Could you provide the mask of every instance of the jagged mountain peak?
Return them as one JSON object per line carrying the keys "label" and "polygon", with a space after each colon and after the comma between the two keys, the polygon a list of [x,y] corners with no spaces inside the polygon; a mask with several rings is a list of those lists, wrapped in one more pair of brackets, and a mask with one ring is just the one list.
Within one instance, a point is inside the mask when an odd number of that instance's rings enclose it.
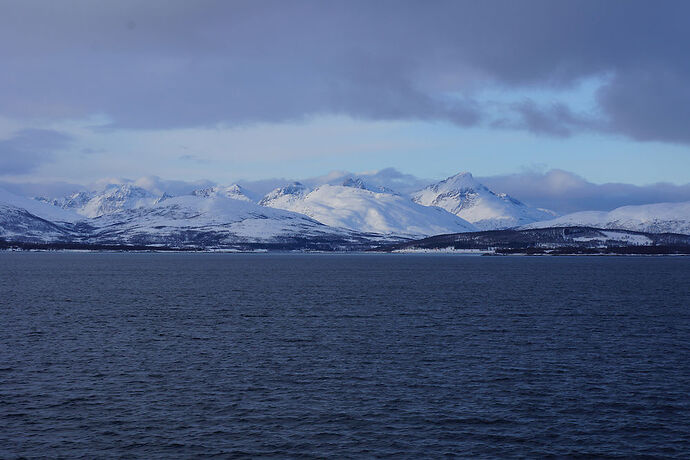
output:
{"label": "jagged mountain peak", "polygon": [[74,210],[82,207],[95,196],[95,192],[81,191],[77,191],[66,196],[59,198],[37,197],[33,197],[34,200],[67,210]]}
{"label": "jagged mountain peak", "polygon": [[128,183],[122,184],[109,184],[99,191],[79,191],[59,199],[45,199],[39,198],[38,201],[42,201],[64,209],[69,209],[83,216],[91,218],[113,213],[126,209],[150,205],[154,203],[158,197],[151,192],[141,187]]}
{"label": "jagged mountain peak", "polygon": [[287,210],[307,215],[328,226],[348,229],[361,232],[403,236],[424,236],[441,233],[472,231],[476,228],[464,220],[441,209],[420,206],[407,197],[392,193],[376,192],[368,189],[363,181],[358,182],[354,180],[347,185],[322,185],[312,190],[299,187],[292,194],[285,193],[285,188],[274,190],[259,203],[265,206]]}
{"label": "jagged mountain peak", "polygon": [[224,193],[226,197],[246,201],[250,201],[255,202],[256,200],[254,194],[238,184],[232,184],[224,188]]}
{"label": "jagged mountain peak", "polygon": [[234,199],[246,200],[250,201],[252,200],[248,197],[244,188],[236,184],[233,184],[229,186],[213,186],[195,190],[191,192],[191,195],[201,197],[223,196]]}
{"label": "jagged mountain peak", "polygon": [[195,190],[191,192],[192,196],[208,198],[219,196],[244,201],[255,201],[250,197],[250,193],[245,190],[244,188],[237,184],[233,184],[228,186],[213,186]]}
{"label": "jagged mountain peak", "polygon": [[363,189],[367,189],[367,188],[363,180],[360,178],[349,177],[343,181],[342,186]]}
{"label": "jagged mountain peak", "polygon": [[55,222],[77,222],[83,218],[71,210],[63,209],[59,206],[54,205],[51,201],[45,201],[40,199],[23,197],[14,194],[4,189],[0,188],[0,203],[6,207],[10,207],[20,209],[40,218]]}
{"label": "jagged mountain peak", "polygon": [[412,198],[415,202],[427,206],[438,206],[474,224],[482,230],[503,229],[538,221],[553,218],[554,214],[548,211],[530,207],[504,193],[497,194],[479,182],[468,172],[461,172],[429,186],[412,194]]}
{"label": "jagged mountain peak", "polygon": [[455,191],[459,192],[464,191],[485,191],[492,193],[489,189],[475,179],[470,172],[461,172],[427,187],[439,192],[449,193]]}
{"label": "jagged mountain peak", "polygon": [[259,204],[263,206],[271,206],[270,203],[274,203],[278,201],[283,201],[288,202],[296,199],[309,193],[310,189],[300,182],[296,181],[283,187],[276,188],[260,200]]}
{"label": "jagged mountain peak", "polygon": [[236,194],[243,194],[245,193],[245,189],[241,186],[237,184],[233,184],[226,187],[225,188],[226,192]]}
{"label": "jagged mountain peak", "polygon": [[153,204],[157,197],[150,192],[142,188],[128,184],[121,185],[123,186],[109,188],[104,192],[95,196],[86,203],[78,212],[89,217],[96,217],[121,211],[124,209],[130,209]]}
{"label": "jagged mountain peak", "polygon": [[217,187],[210,187],[206,188],[198,189],[192,191],[191,194],[192,196],[201,197],[209,197],[215,195],[217,192]]}
{"label": "jagged mountain peak", "polygon": [[445,181],[463,180],[474,181],[474,178],[471,172],[467,171],[462,171],[445,179]]}
{"label": "jagged mountain peak", "polygon": [[128,183],[122,184],[114,184],[107,186],[103,192],[96,195],[118,198],[143,197],[149,198],[154,196],[153,193],[139,186]]}
{"label": "jagged mountain peak", "polygon": [[280,190],[285,194],[300,194],[306,192],[304,191],[308,191],[308,187],[307,187],[303,184],[300,182],[296,181],[286,186],[279,189]]}
{"label": "jagged mountain peak", "polygon": [[383,186],[373,186],[360,177],[355,176],[351,176],[344,180],[341,185],[345,187],[357,188],[358,189],[367,190],[376,193],[399,194],[391,189],[387,187]]}
{"label": "jagged mountain peak", "polygon": [[66,208],[78,208],[84,206],[89,200],[93,198],[94,193],[85,191],[80,191],[72,194],[65,198],[63,203],[62,203],[61,207]]}
{"label": "jagged mountain peak", "polygon": [[162,202],[166,200],[175,197],[167,192],[164,192],[160,197],[155,200],[154,204],[157,204]]}

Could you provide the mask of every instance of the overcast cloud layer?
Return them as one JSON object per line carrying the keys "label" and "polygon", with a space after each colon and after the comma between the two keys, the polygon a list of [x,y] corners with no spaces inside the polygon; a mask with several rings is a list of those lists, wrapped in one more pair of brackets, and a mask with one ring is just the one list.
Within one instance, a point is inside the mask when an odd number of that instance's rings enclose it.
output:
{"label": "overcast cloud layer", "polygon": [[[262,1],[37,1],[0,1],[0,115],[16,119],[84,117],[96,114],[107,116],[115,127],[170,128],[224,123],[230,125],[261,121],[277,122],[324,114],[341,114],[369,119],[445,120],[465,127],[477,124],[524,129],[561,137],[584,130],[618,133],[634,139],[690,143],[690,27],[690,2],[684,1],[483,1]],[[564,102],[523,101],[488,110],[480,91],[488,87],[567,89],[586,78],[601,77],[603,84],[596,93],[596,113],[581,113]]]}
{"label": "overcast cloud layer", "polygon": [[21,174],[30,172],[38,165],[51,159],[55,151],[65,147],[70,143],[70,137],[62,133],[50,130],[40,129],[24,129],[16,132],[8,139],[0,140],[0,170],[7,174]]}
{"label": "overcast cloud layer", "polygon": [[559,170],[551,170],[547,172],[526,172],[517,174],[477,178],[494,191],[507,193],[529,204],[553,210],[562,214],[579,211],[590,210],[608,211],[621,206],[647,204],[663,202],[675,202],[690,201],[690,184],[680,185],[661,183],[642,186],[622,183],[614,183],[594,184],[570,172]]}

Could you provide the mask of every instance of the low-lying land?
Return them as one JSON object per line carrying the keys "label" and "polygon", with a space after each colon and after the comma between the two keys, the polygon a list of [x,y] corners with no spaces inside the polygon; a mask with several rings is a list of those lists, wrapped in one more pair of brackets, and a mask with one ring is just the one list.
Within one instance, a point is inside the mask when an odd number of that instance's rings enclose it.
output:
{"label": "low-lying land", "polygon": [[416,253],[420,252],[441,253],[517,254],[536,255],[597,255],[601,254],[680,255],[690,255],[690,235],[666,233],[650,233],[582,227],[562,227],[558,228],[520,230],[500,230],[440,235],[422,239],[384,244],[374,240],[361,240],[292,238],[279,242],[249,242],[219,245],[206,243],[202,240],[195,244],[136,244],[103,244],[90,242],[66,241],[59,242],[15,241],[0,240],[0,250],[79,250],[102,251],[239,251],[243,252],[266,251],[294,251],[345,252],[364,251],[390,253]]}
{"label": "low-lying land", "polygon": [[651,233],[583,227],[558,227],[554,228],[515,230],[501,230],[440,235],[412,241],[380,246],[373,250],[384,252],[420,252],[424,251],[463,252],[480,252],[500,254],[653,254],[690,254],[690,235],[667,233]]}

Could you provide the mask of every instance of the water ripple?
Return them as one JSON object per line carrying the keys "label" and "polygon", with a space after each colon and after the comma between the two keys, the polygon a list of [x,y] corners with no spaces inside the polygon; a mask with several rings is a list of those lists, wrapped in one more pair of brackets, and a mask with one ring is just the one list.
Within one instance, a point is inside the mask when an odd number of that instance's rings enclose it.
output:
{"label": "water ripple", "polygon": [[690,258],[504,258],[374,255],[282,255],[1,253],[0,258],[0,457],[139,458],[349,458],[538,457],[687,458],[690,451],[690,359]]}

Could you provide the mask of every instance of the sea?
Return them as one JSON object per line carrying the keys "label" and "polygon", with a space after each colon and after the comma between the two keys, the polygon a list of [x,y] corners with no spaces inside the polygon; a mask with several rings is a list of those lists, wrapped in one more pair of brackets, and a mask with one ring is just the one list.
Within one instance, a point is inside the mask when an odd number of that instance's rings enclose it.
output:
{"label": "sea", "polygon": [[690,257],[495,257],[416,254],[275,254],[0,252],[0,458],[548,458],[690,458]]}

